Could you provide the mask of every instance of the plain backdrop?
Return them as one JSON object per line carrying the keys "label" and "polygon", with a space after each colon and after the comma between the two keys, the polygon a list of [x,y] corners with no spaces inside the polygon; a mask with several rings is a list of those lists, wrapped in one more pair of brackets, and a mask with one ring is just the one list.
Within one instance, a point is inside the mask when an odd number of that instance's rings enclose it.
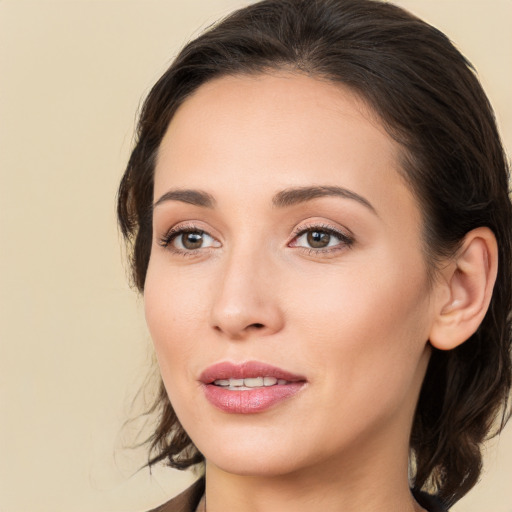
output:
{"label": "plain backdrop", "polygon": [[[0,479],[0,512],[138,512],[163,502],[191,482],[194,476],[163,468],[137,471],[146,461],[144,449],[126,449],[140,425],[123,423],[139,411],[141,400],[131,403],[152,367],[151,343],[144,324],[141,301],[129,286],[115,215],[116,189],[133,142],[134,121],[140,101],[183,44],[218,17],[247,2],[239,0],[0,0]],[[494,106],[506,145],[512,149],[512,103],[509,91],[512,80],[512,0],[402,0],[398,2],[446,32],[475,65]],[[512,512],[512,424],[497,442],[490,443],[486,458],[486,470],[480,485],[455,508],[455,512]]]}

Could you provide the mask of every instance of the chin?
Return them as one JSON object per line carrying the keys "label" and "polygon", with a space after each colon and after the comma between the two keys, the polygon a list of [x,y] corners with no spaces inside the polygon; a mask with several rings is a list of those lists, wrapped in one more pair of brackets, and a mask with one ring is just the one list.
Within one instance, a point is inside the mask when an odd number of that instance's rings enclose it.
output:
{"label": "chin", "polygon": [[207,458],[207,464],[213,464],[224,472],[240,476],[265,478],[280,477],[293,473],[299,468],[287,461],[286,462],[277,457],[261,457],[257,460],[252,460],[247,456],[242,455],[239,453],[230,457],[225,454],[218,458],[210,459]]}
{"label": "chin", "polygon": [[233,436],[226,436],[230,439],[219,439],[217,443],[212,443],[213,438],[209,439],[207,443],[196,445],[203,455],[208,463],[212,464],[225,472],[242,476],[263,477],[276,477],[292,473],[301,467],[301,461],[297,457],[298,451],[303,455],[303,450],[298,450],[281,439],[274,441],[265,438],[262,442],[258,442],[258,436],[248,441],[233,439]]}

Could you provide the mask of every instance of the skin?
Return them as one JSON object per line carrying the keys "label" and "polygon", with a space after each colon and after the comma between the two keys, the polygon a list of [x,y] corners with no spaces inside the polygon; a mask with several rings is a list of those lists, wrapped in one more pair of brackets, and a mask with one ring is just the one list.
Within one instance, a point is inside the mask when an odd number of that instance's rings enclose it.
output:
{"label": "skin", "polygon": [[[410,495],[408,479],[408,441],[415,407],[430,354],[428,339],[436,318],[438,284],[429,285],[421,242],[421,213],[416,200],[398,172],[400,150],[365,103],[346,87],[286,72],[254,76],[223,77],[203,85],[177,111],[162,142],[155,171],[154,237],[144,293],[146,316],[164,382],[172,404],[184,428],[206,459],[207,512],[279,510],[283,512],[308,510],[405,512],[422,510]],[[213,407],[205,398],[198,376],[207,366],[223,361],[240,362],[259,360],[306,377],[307,383],[297,395],[258,414],[230,414]],[[342,187],[364,198],[368,205],[351,197],[325,196],[277,207],[272,201],[276,194],[291,187]],[[172,190],[203,190],[215,203],[207,207],[163,195]],[[312,250],[303,229],[340,231],[341,239],[331,233],[328,247]],[[200,248],[187,250],[179,233],[169,242],[169,229],[205,232]]]}

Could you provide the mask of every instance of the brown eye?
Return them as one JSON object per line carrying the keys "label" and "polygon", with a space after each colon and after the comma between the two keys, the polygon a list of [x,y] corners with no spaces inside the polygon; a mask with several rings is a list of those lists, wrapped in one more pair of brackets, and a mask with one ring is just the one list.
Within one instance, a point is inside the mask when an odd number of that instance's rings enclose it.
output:
{"label": "brown eye", "polygon": [[352,246],[354,241],[352,237],[339,231],[329,227],[316,227],[314,226],[303,230],[297,235],[290,245],[293,247],[300,247],[316,251],[320,254],[320,253]]}
{"label": "brown eye", "polygon": [[204,233],[200,232],[185,232],[180,235],[177,239],[181,239],[181,244],[184,249],[192,250],[201,248],[203,243],[203,239]]}
{"label": "brown eye", "polygon": [[306,239],[309,246],[313,248],[323,248],[328,246],[332,236],[328,233],[320,231],[308,231],[307,234]]}
{"label": "brown eye", "polygon": [[164,246],[174,249],[178,252],[182,252],[193,251],[213,247],[219,247],[222,245],[209,234],[201,230],[183,229],[172,234],[162,241]]}

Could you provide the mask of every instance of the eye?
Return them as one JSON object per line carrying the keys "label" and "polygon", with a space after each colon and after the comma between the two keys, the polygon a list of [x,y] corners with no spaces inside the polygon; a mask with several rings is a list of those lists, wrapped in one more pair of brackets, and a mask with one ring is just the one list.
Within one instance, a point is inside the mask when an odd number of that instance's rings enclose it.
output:
{"label": "eye", "polygon": [[176,248],[183,250],[193,250],[198,249],[203,247],[207,247],[212,246],[213,238],[203,232],[199,231],[186,231],[179,234],[174,238],[173,243]]}
{"label": "eye", "polygon": [[297,246],[305,246],[306,243],[310,247],[315,249],[327,247],[337,240],[331,234],[324,231],[308,231],[299,237],[297,241]]}
{"label": "eye", "polygon": [[161,245],[177,252],[188,252],[211,247],[220,247],[220,243],[210,235],[204,231],[198,229],[184,228],[179,229],[172,229],[161,241]]}
{"label": "eye", "polygon": [[334,250],[332,249],[347,247],[353,245],[353,238],[339,231],[327,226],[313,226],[301,230],[298,232],[290,245],[293,247],[300,247],[317,251],[322,251],[323,249]]}

